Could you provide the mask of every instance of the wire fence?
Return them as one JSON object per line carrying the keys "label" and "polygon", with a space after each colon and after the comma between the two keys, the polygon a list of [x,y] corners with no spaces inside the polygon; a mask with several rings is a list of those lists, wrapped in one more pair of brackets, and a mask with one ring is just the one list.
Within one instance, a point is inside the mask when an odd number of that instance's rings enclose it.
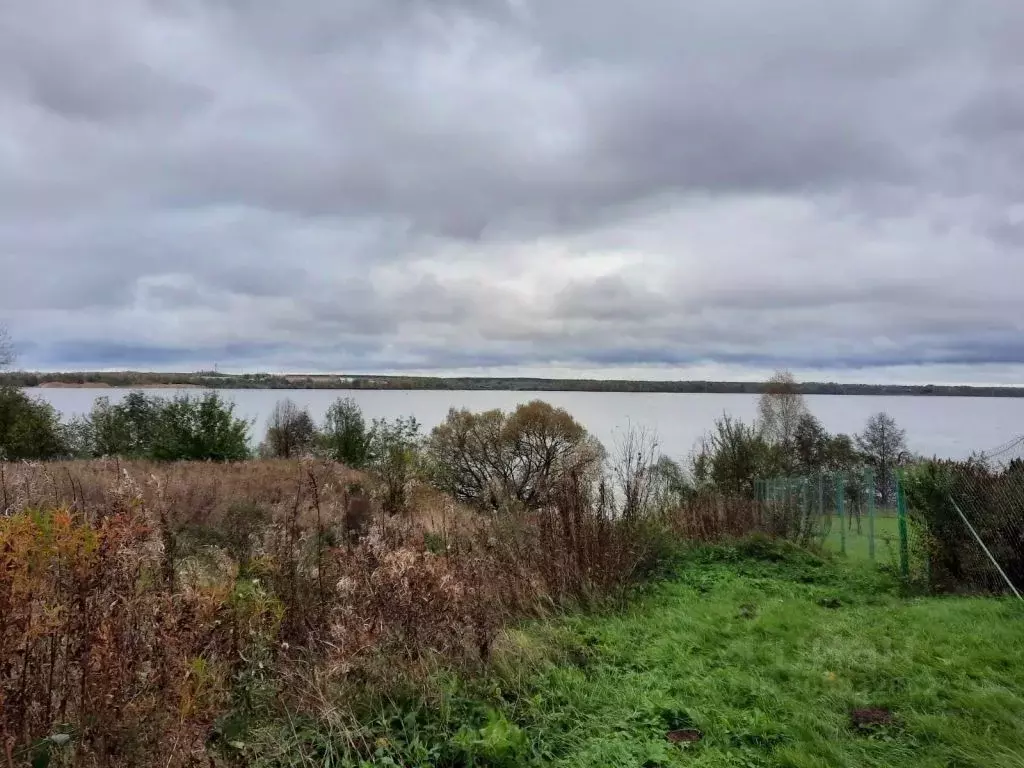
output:
{"label": "wire fence", "polygon": [[772,533],[804,545],[814,543],[854,558],[891,563],[908,575],[910,567],[910,529],[901,481],[896,473],[887,473],[886,480],[880,481],[877,473],[869,467],[863,469],[768,478],[756,482],[756,493],[764,511],[765,525]]}
{"label": "wire fence", "polygon": [[756,492],[767,530],[801,544],[816,544],[851,557],[894,566],[904,578],[924,582],[935,591],[1008,593],[1024,599],[1024,435],[988,451],[979,453],[964,461],[926,460],[885,472],[868,468],[761,479],[756,484]]}
{"label": "wire fence", "polygon": [[978,591],[1011,593],[1020,597],[1024,587],[1024,437],[1019,437],[995,449],[978,454],[963,462],[942,461],[923,464],[908,469],[905,479],[911,514],[928,533],[924,554],[930,584],[936,589],[944,591]]}
{"label": "wire fence", "polygon": [[[960,515],[986,556],[986,570],[989,561],[1012,592],[1021,600],[1024,587],[1024,436],[1019,436],[1004,445],[982,454],[980,460],[986,470],[984,480],[975,474],[967,473],[960,498]],[[984,533],[979,533],[979,524]]]}

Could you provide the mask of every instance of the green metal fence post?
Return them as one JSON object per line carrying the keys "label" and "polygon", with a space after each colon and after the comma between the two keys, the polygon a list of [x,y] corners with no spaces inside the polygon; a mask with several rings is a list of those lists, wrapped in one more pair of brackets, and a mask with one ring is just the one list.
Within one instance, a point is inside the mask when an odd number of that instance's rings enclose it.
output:
{"label": "green metal fence post", "polygon": [[[783,479],[785,486],[785,498],[784,507],[787,530],[789,526],[789,521],[794,519],[797,517],[793,512],[793,503],[792,484],[790,479],[788,476]],[[799,531],[798,527],[794,534],[798,535]]]}
{"label": "green metal fence post", "polygon": [[842,555],[846,553],[846,532],[844,519],[845,501],[845,476],[843,472],[838,472],[836,478],[836,507],[839,519],[840,537],[840,543]]}
{"label": "green metal fence post", "polygon": [[801,506],[802,528],[801,543],[805,543],[810,540],[811,526],[812,505],[809,481],[807,477],[803,477],[801,483]]}
{"label": "green metal fence post", "polygon": [[823,525],[824,511],[824,473],[819,471],[818,482],[818,520],[817,522],[819,526]]}
{"label": "green metal fence post", "polygon": [[868,533],[869,543],[869,557],[873,562],[876,556],[875,539],[875,508],[876,490],[874,471],[869,468],[865,469],[864,485],[866,486],[867,494]]}
{"label": "green metal fence post", "polygon": [[906,500],[901,477],[897,474],[896,481],[897,511],[899,536],[900,540],[899,545],[900,567],[901,573],[904,578],[909,578],[909,545],[908,538]]}

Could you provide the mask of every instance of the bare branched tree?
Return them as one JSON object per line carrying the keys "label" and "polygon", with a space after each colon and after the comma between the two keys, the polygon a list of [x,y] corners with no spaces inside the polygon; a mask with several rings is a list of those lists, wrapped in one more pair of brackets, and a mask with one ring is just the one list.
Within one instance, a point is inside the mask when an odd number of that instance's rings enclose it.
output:
{"label": "bare branched tree", "polygon": [[267,455],[280,458],[291,458],[304,455],[312,449],[317,434],[315,424],[307,409],[299,407],[291,399],[283,399],[276,404],[270,416],[263,451]]}
{"label": "bare branched tree", "polygon": [[801,422],[809,412],[803,397],[799,392],[796,380],[789,371],[779,371],[772,376],[759,402],[759,428],[766,441],[780,448],[787,460],[794,455],[797,432]]}
{"label": "bare branched tree", "polygon": [[650,511],[657,489],[659,477],[656,472],[656,464],[658,457],[658,442],[656,433],[645,428],[631,425],[617,443],[615,460],[611,468],[617,492],[622,494],[621,514],[625,519],[633,519],[643,517]]}

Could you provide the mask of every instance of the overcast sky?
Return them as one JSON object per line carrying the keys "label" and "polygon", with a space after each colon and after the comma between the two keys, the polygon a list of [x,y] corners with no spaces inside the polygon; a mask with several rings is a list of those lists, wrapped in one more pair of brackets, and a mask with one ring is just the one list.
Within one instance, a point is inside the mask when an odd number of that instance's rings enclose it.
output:
{"label": "overcast sky", "polygon": [[21,367],[34,369],[120,368],[462,373],[670,378],[751,378],[787,366],[806,379],[1013,382],[1024,380],[1024,7],[1020,0],[863,0],[859,2],[712,0],[302,0],[8,0],[0,4],[0,316],[19,345]]}

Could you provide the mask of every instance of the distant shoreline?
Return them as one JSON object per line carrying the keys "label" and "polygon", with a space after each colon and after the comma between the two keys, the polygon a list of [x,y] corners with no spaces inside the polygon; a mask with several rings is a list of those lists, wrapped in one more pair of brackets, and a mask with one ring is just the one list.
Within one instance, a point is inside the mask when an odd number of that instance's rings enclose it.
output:
{"label": "distant shoreline", "polygon": [[[8,372],[0,375],[0,382],[22,387],[67,388],[172,388],[382,390],[519,391],[614,392],[703,394],[761,394],[767,386],[765,382],[601,380],[526,378],[390,376],[325,374],[222,374],[213,372],[167,373],[124,371],[120,372]],[[858,395],[976,397],[1024,397],[1024,387],[939,385],[845,384],[822,382],[804,382],[797,385],[804,395]]]}
{"label": "distant shoreline", "polygon": [[[122,385],[116,385],[105,381],[85,382],[73,382],[46,380],[37,385],[39,388],[66,389],[81,389],[110,388]],[[202,388],[202,385],[191,383],[146,383],[145,388]]]}

